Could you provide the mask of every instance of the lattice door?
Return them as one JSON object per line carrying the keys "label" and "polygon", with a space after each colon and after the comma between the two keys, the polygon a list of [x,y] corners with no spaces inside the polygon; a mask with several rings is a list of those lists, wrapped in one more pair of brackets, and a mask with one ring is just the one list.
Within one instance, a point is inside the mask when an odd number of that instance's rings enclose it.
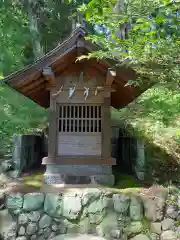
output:
{"label": "lattice door", "polygon": [[59,128],[58,141],[58,155],[74,155],[72,156],[80,155],[87,156],[91,155],[95,155],[100,156],[101,154],[101,140],[102,124],[102,105],[82,105],[70,104],[68,105],[60,105],[59,107],[58,124]]}

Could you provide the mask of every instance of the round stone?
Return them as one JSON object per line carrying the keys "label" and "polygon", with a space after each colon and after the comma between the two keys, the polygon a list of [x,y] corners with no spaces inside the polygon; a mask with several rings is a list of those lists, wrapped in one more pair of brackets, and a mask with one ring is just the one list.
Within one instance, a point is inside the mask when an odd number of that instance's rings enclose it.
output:
{"label": "round stone", "polygon": [[132,196],[131,200],[129,212],[130,212],[130,218],[134,221],[140,221],[142,219],[143,215],[142,201],[139,199],[141,198],[133,197]]}
{"label": "round stone", "polygon": [[44,194],[42,193],[28,193],[24,195],[24,200],[23,209],[27,211],[34,211],[38,210],[42,208],[44,203]]}
{"label": "round stone", "polygon": [[38,237],[38,240],[45,240],[46,238],[42,235]]}
{"label": "round stone", "polygon": [[40,218],[40,212],[36,211],[32,211],[34,212],[30,212],[28,215],[29,220],[32,222],[38,222]]}
{"label": "round stone", "polygon": [[66,195],[68,196],[64,196],[62,206],[63,204],[63,215],[65,218],[74,220],[78,218],[81,212],[82,208],[82,202],[80,197],[78,196],[70,196]]}
{"label": "round stone", "polygon": [[150,238],[151,236],[151,240],[159,240],[160,239],[159,235],[155,233],[151,233]]}
{"label": "round stone", "polygon": [[174,232],[170,230],[168,231],[166,231],[161,234],[161,240],[177,240],[175,232]]}
{"label": "round stone", "polygon": [[16,240],[26,240],[28,239],[24,236],[23,236],[16,238]]}
{"label": "round stone", "polygon": [[175,221],[173,219],[169,218],[165,219],[162,221],[162,228],[164,231],[169,230],[171,230],[175,224]]}
{"label": "round stone", "polygon": [[[60,235],[54,238],[51,239],[54,240],[106,240],[108,239],[103,237],[91,235],[85,234],[68,234],[66,235]],[[144,239],[146,238],[142,239],[136,239],[139,240],[149,240],[149,238]],[[121,240],[127,240],[127,238],[121,238]]]}
{"label": "round stone", "polygon": [[36,240],[37,238],[37,236],[36,235],[32,235],[30,239],[32,240]]}
{"label": "round stone", "polygon": [[179,209],[180,209],[180,194],[178,197],[178,201],[177,201]]}
{"label": "round stone", "polygon": [[45,215],[42,216],[39,222],[39,227],[41,228],[45,228],[50,226],[52,222],[52,218],[45,214]]}
{"label": "round stone", "polygon": [[43,231],[44,233],[43,229],[39,229],[38,234],[39,235],[43,235]]}
{"label": "round stone", "polygon": [[130,239],[131,240],[149,240],[149,239],[146,235],[142,234],[140,234]]}
{"label": "round stone", "polygon": [[57,224],[53,224],[52,227],[51,227],[54,232],[57,232],[59,230],[59,226]]}
{"label": "round stone", "polygon": [[61,234],[65,234],[67,232],[67,228],[64,224],[60,224],[59,226],[59,230]]}
{"label": "round stone", "polygon": [[180,226],[178,226],[176,230],[177,235],[179,238],[180,240]]}
{"label": "round stone", "polygon": [[111,230],[111,236],[115,239],[119,239],[121,235],[121,230],[115,229],[116,230]]}
{"label": "round stone", "polygon": [[23,225],[27,223],[28,222],[28,218],[26,214],[20,214],[18,220],[19,225]]}
{"label": "round stone", "polygon": [[152,224],[151,222],[151,231],[152,233],[161,234],[161,223],[157,222],[153,222]]}
{"label": "round stone", "polygon": [[8,228],[6,234],[7,238],[12,238],[16,236],[17,226],[16,222],[15,222],[11,223],[11,224]]}
{"label": "round stone", "polygon": [[134,221],[136,222],[131,222],[130,225],[125,228],[124,228],[123,232],[124,230],[124,234],[125,233],[129,236],[137,234],[142,232],[143,230],[143,226],[142,222]]}
{"label": "round stone", "polygon": [[17,209],[22,208],[24,199],[23,200],[23,195],[21,194],[10,194],[12,195],[8,195],[7,199],[7,203],[6,204],[8,209],[12,210],[16,210]]}
{"label": "round stone", "polygon": [[169,198],[172,202],[176,202],[177,200],[177,196],[173,195],[170,195]]}
{"label": "round stone", "polygon": [[127,212],[128,209],[130,204],[130,200],[129,196],[121,194],[114,194],[113,196],[114,208],[116,212],[120,213]]}
{"label": "round stone", "polygon": [[98,236],[103,237],[105,234],[103,230],[100,225],[96,227],[96,232]]}
{"label": "round stone", "polygon": [[27,235],[31,236],[32,235],[33,235],[37,232],[38,228],[36,224],[34,223],[29,223],[26,230]]}
{"label": "round stone", "polygon": [[25,229],[26,228],[22,226],[19,228],[18,235],[20,236],[24,236],[26,231]]}
{"label": "round stone", "polygon": [[51,233],[51,229],[49,228],[45,228],[43,234],[45,238],[48,238]]}
{"label": "round stone", "polygon": [[56,233],[54,232],[52,232],[48,238],[48,240],[52,239],[56,237]]}
{"label": "round stone", "polygon": [[166,210],[166,215],[171,218],[174,219],[176,219],[178,215],[178,209],[176,205],[170,205],[172,206],[168,206]]}

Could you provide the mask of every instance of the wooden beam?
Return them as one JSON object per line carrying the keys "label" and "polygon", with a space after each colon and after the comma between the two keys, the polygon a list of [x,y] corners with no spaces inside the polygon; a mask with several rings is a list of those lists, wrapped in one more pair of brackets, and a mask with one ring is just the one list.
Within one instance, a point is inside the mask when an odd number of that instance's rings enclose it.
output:
{"label": "wooden beam", "polygon": [[106,81],[105,85],[111,86],[116,76],[116,71],[115,71],[112,69],[108,69],[107,78],[106,76]]}
{"label": "wooden beam", "polygon": [[99,70],[100,70],[102,74],[103,72],[103,75],[105,75],[107,71],[107,67],[103,66],[101,61],[96,60],[92,59],[90,59],[89,58],[88,63],[94,67],[95,67]]}
{"label": "wooden beam", "polygon": [[49,93],[47,92],[43,92],[45,91],[41,92],[40,94],[33,95],[33,93],[30,97],[31,99],[39,105],[45,108],[48,108],[49,106]]}
{"label": "wooden beam", "polygon": [[50,86],[56,85],[55,84],[55,76],[53,72],[51,67],[45,67],[44,69],[43,67],[43,72],[42,73],[45,78],[45,79],[48,83]]}
{"label": "wooden beam", "polygon": [[76,61],[77,55],[77,51],[75,50],[72,51],[74,52],[69,53],[62,58],[64,59],[60,58],[59,60],[53,62],[51,65],[55,74],[56,74],[56,70],[60,68],[61,70],[62,66],[66,65],[70,65],[69,64]]}
{"label": "wooden beam", "polygon": [[29,85],[24,87],[25,86],[21,86],[20,89],[19,87],[20,91],[27,92],[34,89],[35,88],[40,87],[38,86],[43,85],[41,84],[45,82],[44,78],[42,78],[40,79],[39,80],[30,82]]}
{"label": "wooden beam", "polygon": [[28,86],[30,82],[35,81],[37,81],[37,79],[42,77],[41,71],[39,70],[38,70],[34,73],[32,73],[28,75],[23,79],[19,80],[17,84],[15,84],[16,88]]}
{"label": "wooden beam", "polygon": [[40,85],[37,87],[28,92],[22,92],[25,94],[30,96],[31,95],[38,92],[39,91],[44,89],[45,87],[45,85],[43,84],[41,85]]}
{"label": "wooden beam", "polygon": [[64,70],[60,72],[58,72],[58,75],[62,77],[71,75],[72,76],[79,76],[80,72],[83,70],[82,66],[83,65],[78,62],[76,63],[73,62],[71,65],[67,65],[66,68],[62,69]]}

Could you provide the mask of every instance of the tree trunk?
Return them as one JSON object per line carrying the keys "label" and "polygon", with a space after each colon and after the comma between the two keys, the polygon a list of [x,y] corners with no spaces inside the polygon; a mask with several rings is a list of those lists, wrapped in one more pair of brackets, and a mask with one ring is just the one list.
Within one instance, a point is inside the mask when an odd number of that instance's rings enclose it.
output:
{"label": "tree trunk", "polygon": [[[119,26],[118,27],[117,33],[117,37],[121,39],[122,40],[124,40],[128,38],[128,27],[130,23],[124,23]],[[120,14],[120,12],[124,6],[125,2],[124,0],[118,0],[114,8],[114,13],[119,14]]]}
{"label": "tree trunk", "polygon": [[27,10],[29,22],[29,26],[32,37],[32,44],[33,48],[34,60],[36,60],[40,58],[44,55],[43,50],[41,46],[40,40],[40,36],[38,28],[38,24],[36,12],[35,2],[32,0],[28,0],[27,3]]}

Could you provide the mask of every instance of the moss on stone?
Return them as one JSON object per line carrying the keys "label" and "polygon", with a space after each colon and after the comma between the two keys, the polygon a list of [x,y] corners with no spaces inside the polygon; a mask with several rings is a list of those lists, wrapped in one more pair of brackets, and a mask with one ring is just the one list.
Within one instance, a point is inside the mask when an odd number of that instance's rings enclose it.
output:
{"label": "moss on stone", "polygon": [[128,188],[138,188],[142,186],[138,180],[136,179],[131,175],[116,174],[117,184],[116,182],[115,188],[125,189]]}
{"label": "moss on stone", "polygon": [[43,184],[43,174],[39,172],[33,174],[32,175],[26,176],[23,177],[23,181],[25,185],[35,187],[41,187]]}
{"label": "moss on stone", "polygon": [[141,231],[145,234],[148,234],[149,236],[150,232],[150,221],[144,216],[141,221],[143,226],[143,231]]}

